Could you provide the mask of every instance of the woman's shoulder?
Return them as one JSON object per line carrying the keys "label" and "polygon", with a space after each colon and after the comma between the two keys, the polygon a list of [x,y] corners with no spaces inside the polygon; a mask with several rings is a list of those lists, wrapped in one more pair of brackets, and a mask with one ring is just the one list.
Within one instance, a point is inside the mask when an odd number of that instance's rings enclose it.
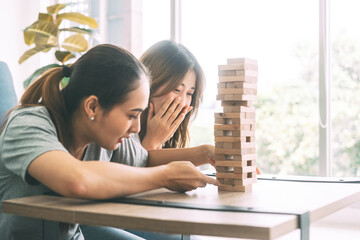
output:
{"label": "woman's shoulder", "polygon": [[32,106],[30,107],[19,107],[14,109],[9,116],[9,119],[11,119],[17,116],[22,115],[36,116],[40,117],[44,117],[49,118],[50,116],[49,111],[43,106]]}
{"label": "woman's shoulder", "polygon": [[49,112],[45,107],[41,106],[33,106],[29,107],[20,107],[13,110],[10,114],[7,121],[6,126],[12,125],[13,126],[22,125],[40,127],[45,128],[54,128],[54,125]]}

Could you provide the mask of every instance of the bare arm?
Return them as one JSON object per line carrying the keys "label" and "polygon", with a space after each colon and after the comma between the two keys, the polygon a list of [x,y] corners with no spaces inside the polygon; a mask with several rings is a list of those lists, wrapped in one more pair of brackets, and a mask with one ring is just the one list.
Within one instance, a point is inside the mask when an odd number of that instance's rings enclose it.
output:
{"label": "bare arm", "polygon": [[111,162],[89,161],[79,161],[67,153],[59,151],[51,151],[38,156],[29,166],[28,173],[33,177],[56,192],[64,196],[93,199],[103,199],[124,196],[163,187],[177,191],[186,191],[195,189],[198,187],[204,187],[207,183],[218,184],[216,180],[208,177],[202,174],[189,162],[181,162],[150,168],[139,168]]}

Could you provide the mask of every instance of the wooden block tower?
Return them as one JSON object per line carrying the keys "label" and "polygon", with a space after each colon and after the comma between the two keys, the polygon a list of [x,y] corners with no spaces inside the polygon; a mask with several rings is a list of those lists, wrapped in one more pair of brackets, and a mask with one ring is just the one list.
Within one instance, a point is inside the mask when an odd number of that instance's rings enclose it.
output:
{"label": "wooden block tower", "polygon": [[221,184],[218,190],[233,191],[251,192],[253,183],[257,182],[256,173],[256,153],[255,130],[255,109],[253,105],[256,100],[257,90],[257,80],[258,72],[257,61],[245,58],[237,58],[235,59],[228,59],[226,65],[219,65],[219,79],[217,100],[221,100],[221,105],[223,108],[223,113],[215,113],[215,123],[214,127],[215,141],[215,155],[216,177]]}

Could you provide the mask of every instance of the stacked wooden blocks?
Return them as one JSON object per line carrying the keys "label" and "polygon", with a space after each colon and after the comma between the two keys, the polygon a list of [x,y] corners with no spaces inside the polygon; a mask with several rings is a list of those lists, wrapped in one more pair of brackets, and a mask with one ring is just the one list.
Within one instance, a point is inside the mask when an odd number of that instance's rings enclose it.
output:
{"label": "stacked wooden blocks", "polygon": [[257,90],[257,80],[258,72],[257,61],[245,58],[227,59],[227,65],[219,65],[219,79],[217,100],[220,100],[223,108],[223,113],[215,113],[215,123],[214,127],[215,141],[215,155],[216,177],[221,184],[218,190],[250,192],[252,189],[252,184],[256,182],[256,153],[255,130],[255,109],[253,105],[256,100]]}

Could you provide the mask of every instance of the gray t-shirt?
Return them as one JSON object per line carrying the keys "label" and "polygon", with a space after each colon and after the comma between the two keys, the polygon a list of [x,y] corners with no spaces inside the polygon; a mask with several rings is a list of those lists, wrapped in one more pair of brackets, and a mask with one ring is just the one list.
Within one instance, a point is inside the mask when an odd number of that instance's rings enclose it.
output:
{"label": "gray t-shirt", "polygon": [[[43,107],[38,106],[34,107],[20,108],[12,112],[3,131],[0,136],[0,201],[8,199],[45,194],[53,192],[49,188],[38,182],[27,174],[27,169],[30,163],[37,157],[45,152],[57,150],[68,152],[62,144],[58,140],[55,126],[51,119],[48,110]],[[132,137],[123,141],[120,148],[113,151],[104,149],[93,143],[89,144],[84,155],[84,161],[88,160],[111,161],[134,166],[143,167],[147,165],[148,153],[136,138]],[[24,239],[33,240],[43,239],[43,221],[40,219],[28,218],[15,215],[2,213],[0,204],[0,239],[9,239],[20,240]],[[58,239],[84,239],[78,225],[75,225],[69,232],[61,234]]]}

